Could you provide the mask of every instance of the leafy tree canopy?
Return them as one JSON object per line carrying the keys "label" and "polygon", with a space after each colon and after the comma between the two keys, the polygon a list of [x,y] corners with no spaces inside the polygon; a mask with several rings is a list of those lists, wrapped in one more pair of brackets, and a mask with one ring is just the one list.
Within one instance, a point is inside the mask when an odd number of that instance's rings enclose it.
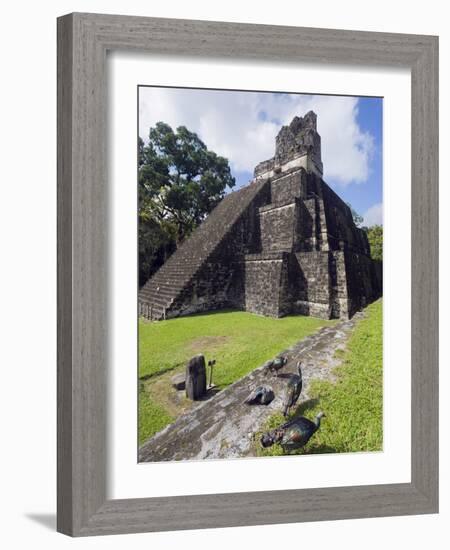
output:
{"label": "leafy tree canopy", "polygon": [[364,220],[363,216],[362,216],[355,211],[351,204],[347,202],[346,204],[350,209],[352,216],[354,222],[357,227],[360,227]]}
{"label": "leafy tree canopy", "polygon": [[180,125],[175,131],[165,122],[158,122],[155,127],[150,129],[148,143],[139,138],[138,149],[139,221],[139,277],[141,285],[150,277],[176,248],[177,244],[181,242],[196,226],[200,224],[225,195],[226,188],[233,188],[236,180],[231,174],[228,160],[209,150],[197,134]]}
{"label": "leafy tree canopy", "polygon": [[370,247],[371,255],[372,259],[382,261],[383,257],[383,225],[375,225],[370,227],[362,226],[364,219],[361,215],[356,212],[350,203],[346,203],[350,209],[355,225],[365,231],[367,235]]}
{"label": "leafy tree canopy", "polygon": [[235,179],[231,174],[228,160],[209,150],[196,134],[181,126],[174,132],[168,124],[159,121],[149,132],[149,141],[146,145],[140,138],[139,147],[139,187],[140,209],[151,212],[159,221],[170,221],[177,227],[177,241],[181,241],[195,226],[199,224],[224,196],[227,187],[232,188],[235,184]]}
{"label": "leafy tree canopy", "polygon": [[368,228],[363,228],[366,230],[370,246],[371,253],[371,257],[376,260],[382,261],[383,257],[383,226],[379,225],[375,225]]}

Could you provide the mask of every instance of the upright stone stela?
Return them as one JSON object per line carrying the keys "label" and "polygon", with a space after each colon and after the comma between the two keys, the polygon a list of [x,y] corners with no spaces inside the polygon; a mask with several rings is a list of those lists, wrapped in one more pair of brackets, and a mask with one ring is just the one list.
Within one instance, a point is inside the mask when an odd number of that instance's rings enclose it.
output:
{"label": "upright stone stela", "polygon": [[288,126],[283,126],[276,138],[275,156],[256,166],[253,180],[246,186],[227,195],[205,220],[141,289],[139,293],[139,314],[155,320],[222,308],[234,308],[277,318],[291,313],[327,318],[349,318],[358,310],[380,296],[382,289],[382,265],[371,259],[367,233],[355,226],[350,209],[322,179],[321,140],[317,130],[317,117],[311,110],[303,117],[295,117]]}

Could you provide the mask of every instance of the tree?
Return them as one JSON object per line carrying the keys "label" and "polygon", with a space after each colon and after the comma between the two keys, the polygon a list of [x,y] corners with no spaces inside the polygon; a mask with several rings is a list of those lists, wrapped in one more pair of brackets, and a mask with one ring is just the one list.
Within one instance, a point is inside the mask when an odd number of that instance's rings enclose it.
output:
{"label": "tree", "polygon": [[174,132],[168,124],[159,121],[154,128],[150,128],[148,145],[140,141],[139,146],[139,188],[140,204],[143,208],[151,210],[158,220],[171,220],[177,228],[177,242],[182,241],[206,216],[224,196],[227,187],[232,188],[235,184],[235,179],[231,174],[229,165],[226,159],[209,150],[196,134],[181,126]]}
{"label": "tree", "polygon": [[197,135],[183,126],[178,127],[175,132],[169,125],[159,121],[154,128],[150,128],[148,144],[139,137],[138,150],[139,220],[139,246],[140,280],[141,285],[152,274],[190,233],[196,226],[200,224],[225,195],[226,188],[232,188],[235,184],[235,179],[231,174],[228,160],[209,150]]}
{"label": "tree", "polygon": [[139,241],[138,245],[139,259],[139,285],[142,286],[148,279],[166,260],[176,249],[176,227],[167,222],[158,222],[153,216],[147,216],[145,212],[139,217]]}
{"label": "tree", "polygon": [[382,261],[383,257],[383,226],[379,225],[375,225],[370,227],[362,226],[364,219],[361,215],[356,212],[350,203],[346,203],[350,210],[352,215],[353,220],[356,226],[366,232],[368,239],[370,247],[371,255],[372,259]]}
{"label": "tree", "polygon": [[353,221],[357,227],[360,227],[364,220],[363,216],[362,216],[355,211],[351,204],[347,202],[347,205],[350,209],[352,215]]}
{"label": "tree", "polygon": [[370,246],[371,254],[372,259],[382,261],[383,257],[383,226],[379,225],[375,225],[368,228],[363,228],[366,230]]}

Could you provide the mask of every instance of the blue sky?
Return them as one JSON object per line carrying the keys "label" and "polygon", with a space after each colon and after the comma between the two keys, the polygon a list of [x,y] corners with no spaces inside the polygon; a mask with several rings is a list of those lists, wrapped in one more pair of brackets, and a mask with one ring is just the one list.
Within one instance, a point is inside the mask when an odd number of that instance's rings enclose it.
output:
{"label": "blue sky", "polygon": [[254,165],[273,156],[275,148],[275,137],[282,125],[290,122],[295,115],[301,116],[311,109],[318,115],[318,130],[322,139],[322,158],[324,166],[324,180],[347,202],[351,203],[355,210],[365,217],[364,226],[382,222],[382,99],[357,97],[233,91],[170,88],[139,87],[139,134],[145,141],[148,135],[148,129],[160,120],[168,123],[174,128],[183,125],[196,132],[209,148],[228,159],[238,187],[247,184],[252,178]]}

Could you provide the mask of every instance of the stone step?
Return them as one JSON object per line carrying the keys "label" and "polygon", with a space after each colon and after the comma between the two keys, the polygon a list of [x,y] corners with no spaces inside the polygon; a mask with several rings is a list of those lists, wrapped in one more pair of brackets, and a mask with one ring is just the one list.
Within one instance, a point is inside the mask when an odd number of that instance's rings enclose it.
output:
{"label": "stone step", "polygon": [[226,236],[231,228],[238,220],[250,203],[265,186],[267,182],[259,181],[252,184],[245,188],[227,195],[197,229],[185,240],[165,263],[142,288],[139,292],[139,296],[146,302],[160,304],[167,298],[166,308],[175,298],[182,298],[182,291],[190,285],[198,272],[205,264]]}
{"label": "stone step", "polygon": [[[163,310],[159,308],[155,307],[152,307],[151,310],[151,320],[158,320],[163,318]],[[145,318],[146,318],[150,319],[150,306],[147,310],[146,306],[143,306],[139,311],[139,315]]]}
{"label": "stone step", "polygon": [[180,273],[191,272],[196,270],[201,266],[202,262],[196,262],[195,264],[185,265],[173,265],[165,266],[161,269],[159,273],[163,274],[172,273]]}
{"label": "stone step", "polygon": [[152,294],[165,295],[170,297],[171,296],[182,288],[178,285],[167,283],[160,283],[162,284],[149,286],[141,291],[142,295]]}
{"label": "stone step", "polygon": [[162,283],[158,285],[153,285],[142,289],[140,293],[142,296],[153,295],[163,295],[169,297],[169,298],[176,294],[184,288],[184,283],[188,283],[189,279],[186,279],[183,284],[173,283]]}
{"label": "stone step", "polygon": [[167,307],[174,301],[178,294],[173,295],[169,297],[167,296],[163,296],[156,294],[145,295],[141,296],[141,301],[150,304],[156,305],[160,307]]}
{"label": "stone step", "polygon": [[157,285],[148,288],[156,292],[171,293],[181,290],[190,279],[189,277],[182,280],[177,281],[173,280],[167,280]]}
{"label": "stone step", "polygon": [[169,288],[160,288],[159,290],[153,289],[147,289],[143,292],[140,293],[140,298],[144,301],[149,301],[158,298],[160,301],[163,300],[168,303],[176,298],[182,292],[185,287],[171,287]]}
{"label": "stone step", "polygon": [[161,268],[156,275],[158,275],[158,277],[165,275],[174,274],[178,274],[191,273],[196,270],[200,267],[201,263],[199,262],[200,263],[190,266],[169,266]]}
{"label": "stone step", "polygon": [[146,287],[155,291],[161,290],[172,291],[177,290],[183,288],[190,280],[192,278],[189,276],[179,279],[167,278],[162,281],[160,281],[156,284]]}
{"label": "stone step", "polygon": [[177,266],[189,266],[196,265],[201,258],[202,255],[196,254],[192,252],[194,251],[189,251],[189,253],[186,253],[186,257],[180,256],[176,251],[169,259],[164,266],[170,267]]}
{"label": "stone step", "polygon": [[195,255],[191,250],[189,258],[185,259],[181,258],[175,253],[165,265],[164,263],[164,267],[170,268],[177,267],[189,267],[197,265],[203,259],[201,255]]}
{"label": "stone step", "polygon": [[[161,281],[157,284],[153,284],[146,287],[145,290],[151,290],[156,292],[159,290],[174,291],[181,288],[188,282],[190,278],[188,277],[181,280],[174,280],[168,279]],[[144,291],[144,289],[141,290]]]}
{"label": "stone step", "polygon": [[171,303],[164,300],[158,299],[154,299],[149,302],[149,306],[161,311],[170,309]]}
{"label": "stone step", "polygon": [[186,276],[184,275],[189,274],[195,272],[200,266],[201,265],[197,265],[193,267],[182,267],[184,266],[177,267],[170,269],[168,269],[164,271],[164,275],[181,275]]}
{"label": "stone step", "polygon": [[170,272],[163,275],[162,274],[157,278],[155,278],[155,282],[161,283],[165,281],[176,282],[182,280],[184,281],[187,278],[191,277],[195,272],[196,271],[185,271],[187,272],[179,273],[174,273]]}
{"label": "stone step", "polygon": [[147,306],[149,312],[151,307],[153,315],[157,314],[162,314],[163,310],[164,310],[164,306],[161,306],[154,303],[152,304],[144,302],[139,302],[142,311],[144,311],[146,315],[147,313]]}
{"label": "stone step", "polygon": [[188,282],[191,278],[187,278],[182,281],[175,282],[166,281],[157,285],[152,285],[142,289],[140,293],[142,295],[146,295],[150,293],[163,294],[171,296],[175,293],[178,293]]}
{"label": "stone step", "polygon": [[171,302],[174,299],[173,296],[169,298],[165,296],[155,295],[149,295],[141,298],[141,301],[147,303],[151,305],[155,305],[159,307],[167,307]]}

